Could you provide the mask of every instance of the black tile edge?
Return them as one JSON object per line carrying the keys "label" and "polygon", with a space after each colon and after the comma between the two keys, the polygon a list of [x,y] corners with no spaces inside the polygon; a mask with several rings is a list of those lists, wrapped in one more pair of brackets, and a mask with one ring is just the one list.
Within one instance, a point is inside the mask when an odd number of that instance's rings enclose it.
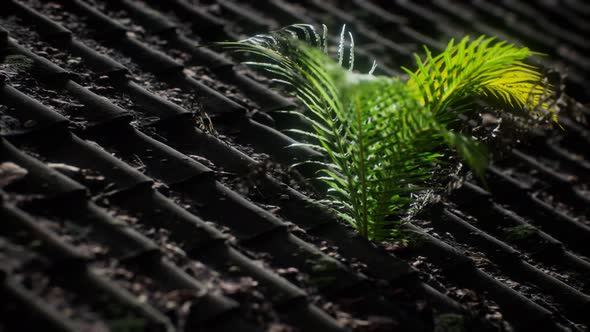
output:
{"label": "black tile edge", "polygon": [[73,6],[75,10],[90,18],[96,25],[102,27],[96,32],[105,37],[120,38],[124,38],[128,31],[123,25],[112,19],[98,10],[92,6],[80,0],[67,0],[66,3]]}
{"label": "black tile edge", "polygon": [[192,117],[193,113],[172,102],[149,91],[138,84],[130,80],[127,80],[119,84],[130,96],[134,101],[142,107],[145,112],[156,116],[161,120],[166,120],[171,118],[175,119],[180,118],[184,120],[188,120]]}
{"label": "black tile edge", "polygon": [[81,253],[74,247],[64,242],[55,234],[44,227],[31,216],[14,206],[4,204],[0,206],[0,213],[3,217],[4,221],[10,223],[19,230],[24,230],[30,233],[34,237],[39,240],[44,244],[44,255],[53,257],[53,263],[61,266],[66,269],[74,268],[72,266],[83,264],[90,260],[93,257]]}
{"label": "black tile edge", "polygon": [[169,319],[150,305],[144,302],[140,302],[137,298],[126,290],[120,287],[99,274],[95,269],[90,268],[86,270],[86,274],[78,276],[83,280],[79,280],[80,286],[85,288],[85,291],[95,294],[107,294],[122,305],[138,313],[148,320],[153,326],[157,327],[159,331],[173,332],[175,329]]}
{"label": "black tile edge", "polygon": [[15,52],[27,57],[33,61],[31,72],[37,77],[50,85],[59,86],[74,77],[75,75],[53,63],[45,58],[38,55],[32,52],[19,44],[11,38],[9,38],[6,50],[9,52]]}
{"label": "black tile edge", "polygon": [[188,18],[193,24],[195,31],[201,31],[202,35],[206,41],[217,41],[228,38],[229,34],[225,29],[226,22],[211,15],[198,6],[192,5],[185,1],[181,0],[173,0],[164,2],[152,0],[147,0],[148,3],[159,5],[173,10],[177,15]]}
{"label": "black tile edge", "polygon": [[[209,247],[215,247],[220,243],[224,243],[228,237],[208,224],[203,220],[187,211],[157,191],[153,190],[131,190],[122,192],[110,198],[115,204],[132,211],[139,212],[143,211],[141,219],[142,224],[158,227],[164,227],[170,231],[170,238],[183,245],[184,250],[191,252],[195,251],[199,252],[203,250],[207,251]],[[151,207],[145,212],[145,205]]]}
{"label": "black tile edge", "polygon": [[206,218],[215,221],[220,224],[228,226],[232,231],[232,235],[242,241],[247,241],[269,232],[277,230],[281,232],[286,232],[286,224],[277,218],[219,182],[210,180],[202,181],[195,181],[194,179],[175,185],[173,189],[185,193],[195,200],[200,205],[199,212]]}
{"label": "black tile edge", "polygon": [[[161,253],[157,244],[131,227],[126,225],[92,202],[88,202],[82,209],[81,213],[85,213],[91,224],[99,231],[103,232],[103,241],[110,241],[112,247],[118,247],[121,253],[117,254],[120,259],[127,260],[141,259],[144,256],[152,256],[159,257]],[[119,243],[114,243],[116,238]]]}
{"label": "black tile edge", "polygon": [[444,220],[436,224],[445,228],[452,229],[456,237],[468,242],[476,245],[489,255],[489,257],[493,257],[498,265],[505,266],[505,271],[514,271],[514,279],[524,278],[528,281],[538,285],[543,291],[551,294],[555,299],[563,304],[568,312],[579,318],[584,317],[582,313],[587,312],[590,308],[590,297],[566,284],[534,267],[523,260],[521,253],[499,240],[475,227],[452,212],[444,208],[443,213]]}
{"label": "black tile edge", "polygon": [[128,69],[108,56],[97,52],[93,49],[87,46],[79,40],[73,39],[70,44],[73,53],[77,54],[84,58],[88,63],[89,66],[98,74],[104,74],[113,77],[117,77],[124,76],[129,73]]}
{"label": "black tile edge", "polygon": [[257,162],[246,154],[229,145],[220,139],[197,128],[191,123],[172,121],[162,121],[157,124],[158,133],[165,137],[168,143],[176,149],[186,154],[195,154],[206,158],[217,165],[222,165],[229,171],[240,173],[246,173],[256,166]]}
{"label": "black tile edge", "polygon": [[243,118],[247,111],[245,107],[224,96],[223,94],[211,88],[192,77],[186,75],[184,73],[167,78],[186,89],[195,91],[205,112],[212,116],[223,115],[228,115]]}
{"label": "black tile edge", "polygon": [[262,124],[250,119],[241,123],[240,140],[251,143],[258,148],[266,152],[280,160],[280,161],[289,165],[299,161],[310,160],[318,160],[323,157],[320,153],[307,147],[293,147],[292,145],[297,143],[294,139],[271,127]]}
{"label": "black tile edge", "polygon": [[[34,294],[12,279],[8,278],[1,283],[0,290],[5,305],[15,306],[25,308],[19,312],[25,312],[29,315],[29,319],[39,320],[37,327],[46,330],[64,332],[75,332],[79,330],[70,320],[61,314],[52,306],[41,300]],[[26,324],[21,321],[24,317],[20,316],[7,318],[8,321],[22,329],[23,325],[37,325],[36,322],[32,322],[28,320]]]}
{"label": "black tile edge", "polygon": [[56,39],[60,41],[66,41],[72,39],[72,32],[66,28],[54,22],[40,13],[34,9],[27,6],[15,0],[9,0],[14,8],[34,24],[38,26],[37,30],[39,34],[46,38],[52,39]]}
{"label": "black tile edge", "polygon": [[164,53],[142,42],[141,42],[134,38],[126,37],[119,43],[122,49],[131,56],[139,63],[140,63],[145,70],[158,74],[167,75],[177,73],[181,73],[184,68],[183,65]]}
{"label": "black tile edge", "polygon": [[11,161],[28,171],[27,175],[19,181],[4,189],[14,186],[23,186],[32,189],[32,192],[44,195],[43,199],[47,198],[68,197],[76,197],[80,198],[86,196],[86,188],[49,167],[43,163],[27,155],[12,145],[6,140],[0,137],[0,155],[4,161]]}
{"label": "black tile edge", "polygon": [[329,223],[324,224],[317,229],[310,231],[313,235],[324,238],[338,246],[338,250],[345,258],[355,258],[367,264],[367,273],[375,277],[383,279],[395,284],[405,279],[415,276],[416,272],[404,261],[385,251],[385,249],[361,237],[353,230],[349,229],[338,221],[334,221]]}
{"label": "black tile edge", "polygon": [[239,306],[238,302],[222,295],[214,294],[208,291],[206,287],[191,277],[181,269],[165,259],[161,259],[154,265],[146,268],[159,270],[157,273],[163,278],[175,284],[174,288],[183,289],[193,289],[201,295],[193,304],[192,310],[196,310],[196,314],[192,318],[197,321],[204,322],[212,320],[236,310]]}
{"label": "black tile edge", "polygon": [[120,118],[131,121],[132,118],[129,112],[116,105],[106,98],[98,95],[92,92],[88,89],[71,80],[66,82],[64,86],[66,90],[86,107],[88,115],[84,116],[91,121],[95,121],[99,124],[104,124],[112,121],[116,119],[121,120]]}
{"label": "black tile edge", "polygon": [[[276,304],[278,310],[288,315],[288,320],[292,321],[294,325],[308,328],[314,330],[320,327],[325,327],[339,331],[343,329],[333,318],[323,312],[314,305],[308,302],[307,294],[300,288],[292,284],[276,274],[262,267],[231,246],[226,245],[223,247],[215,247],[210,250],[195,252],[196,257],[212,265],[217,266],[229,264],[236,266],[246,274],[252,277],[265,286],[269,288],[269,296],[272,302]],[[304,322],[300,321],[303,319],[307,320]]]}
{"label": "black tile edge", "polygon": [[304,305],[293,307],[289,312],[290,319],[297,321],[304,331],[323,331],[338,332],[349,331],[349,329],[345,328],[339,324],[337,320],[336,320],[313,304],[304,304]]}
{"label": "black tile edge", "polygon": [[8,84],[0,85],[0,96],[5,104],[18,110],[12,114],[24,123],[29,120],[34,120],[34,126],[28,129],[32,131],[43,128],[57,127],[58,130],[65,131],[69,122],[68,119],[32,98],[21,92],[17,89]]}
{"label": "black tile edge", "polygon": [[[124,126],[118,131],[119,137],[126,137],[125,142],[115,139],[111,139],[98,133],[95,138],[99,142],[106,143],[107,146],[113,146],[118,150],[131,152],[135,154],[145,163],[148,176],[158,179],[168,185],[173,186],[188,181],[193,181],[199,179],[213,179],[213,171],[200,163],[170,147],[167,145],[156,140],[129,126]],[[174,171],[171,169],[175,167],[179,167]]]}
{"label": "black tile edge", "polygon": [[414,225],[406,224],[405,227],[419,236],[415,241],[416,250],[429,257],[438,265],[443,267],[443,273],[454,279],[468,284],[475,289],[487,292],[503,308],[508,320],[518,327],[525,329],[536,329],[543,328],[549,331],[563,331],[563,328],[556,324],[550,311],[540,306],[516,291],[510,288],[489,275],[476,268],[471,260],[455,248],[435,238]]}
{"label": "black tile edge", "polygon": [[126,0],[122,0],[119,2],[112,2],[115,4],[126,8],[129,13],[145,27],[151,32],[155,34],[164,34],[176,30],[176,25],[159,12],[148,7],[140,4],[135,1]]}
{"label": "black tile edge", "polygon": [[144,175],[136,169],[121,161],[99,147],[95,144],[86,141],[73,134],[68,137],[66,142],[54,147],[48,147],[51,151],[47,153],[50,156],[59,158],[60,161],[82,168],[97,170],[100,174],[104,176],[114,183],[114,186],[109,187],[109,194],[119,191],[123,191],[138,187],[151,187],[153,180]]}
{"label": "black tile edge", "polygon": [[8,42],[9,32],[5,28],[0,25],[0,47],[4,45]]}

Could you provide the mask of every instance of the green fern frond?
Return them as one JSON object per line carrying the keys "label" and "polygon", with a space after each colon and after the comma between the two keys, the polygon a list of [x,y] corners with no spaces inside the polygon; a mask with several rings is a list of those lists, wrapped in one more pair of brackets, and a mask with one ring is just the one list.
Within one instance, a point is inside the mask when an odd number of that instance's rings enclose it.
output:
{"label": "green fern frond", "polygon": [[[470,43],[466,37],[455,46],[452,40],[445,51],[434,58],[426,47],[426,61],[416,56],[417,71],[406,70],[411,77],[406,83],[398,78],[372,75],[375,63],[368,75],[354,72],[354,41],[352,35],[342,28],[335,60],[327,54],[327,30],[324,25],[321,36],[312,25],[297,24],[276,31],[237,42],[217,43],[227,49],[256,56],[259,60],[246,63],[269,73],[275,81],[285,84],[306,107],[306,113],[296,113],[311,125],[313,132],[293,128],[291,132],[311,138],[314,143],[298,143],[322,152],[328,157],[323,161],[306,161],[300,164],[313,163],[320,168],[317,179],[327,184],[327,198],[322,201],[335,209],[342,219],[355,227],[366,238],[380,240],[396,237],[398,223],[406,217],[416,194],[429,189],[435,168],[450,146],[480,177],[488,163],[487,153],[481,143],[446,128],[459,112],[469,108],[465,98],[475,95],[494,97],[515,108],[531,109],[546,102],[547,87],[537,69],[524,63],[525,59],[534,53],[527,49],[481,37]],[[346,69],[344,63],[346,50],[350,53]]]}
{"label": "green fern frond", "polygon": [[[517,47],[502,41],[496,43],[494,37],[487,38],[483,36],[469,43],[469,37],[463,38],[456,46],[452,39],[441,54],[433,57],[429,49],[425,46],[426,60],[422,60],[416,55],[416,63],[419,70],[414,71],[403,68],[411,77],[407,85],[413,89],[424,105],[430,109],[440,119],[454,118],[453,114],[449,115],[450,109],[465,102],[465,98],[476,95],[491,96],[505,103],[512,109],[534,109],[537,105],[546,109],[549,105],[548,92],[552,87],[543,81],[543,77],[537,68],[522,62],[531,56],[540,54],[532,51],[525,47]],[[555,109],[550,109],[552,118],[556,120],[556,113]]]}

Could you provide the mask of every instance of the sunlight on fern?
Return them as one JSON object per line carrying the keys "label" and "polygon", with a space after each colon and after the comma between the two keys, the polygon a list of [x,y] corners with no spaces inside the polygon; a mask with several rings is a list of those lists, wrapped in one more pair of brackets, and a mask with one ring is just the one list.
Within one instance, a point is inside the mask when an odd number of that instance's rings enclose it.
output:
{"label": "sunlight on fern", "polygon": [[553,107],[548,109],[549,101],[544,99],[550,86],[544,81],[539,69],[521,62],[529,57],[536,54],[525,47],[517,47],[502,41],[494,43],[495,37],[488,38],[482,36],[469,43],[469,37],[463,38],[456,46],[452,39],[443,53],[433,57],[428,47],[424,47],[426,58],[423,62],[416,54],[416,63],[418,68],[415,72],[407,68],[403,68],[411,77],[406,84],[415,91],[416,95],[424,106],[429,108],[434,115],[444,117],[452,108],[464,102],[465,98],[479,94],[485,96],[496,98],[514,109],[524,109],[531,106],[541,105],[551,113],[552,120],[556,120],[556,111]]}

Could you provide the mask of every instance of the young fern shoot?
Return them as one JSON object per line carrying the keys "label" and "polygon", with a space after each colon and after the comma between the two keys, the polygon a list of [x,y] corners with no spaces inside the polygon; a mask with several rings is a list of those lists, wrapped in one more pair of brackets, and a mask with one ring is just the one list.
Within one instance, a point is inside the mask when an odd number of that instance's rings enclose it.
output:
{"label": "young fern shoot", "polygon": [[326,162],[307,161],[321,165],[318,178],[329,186],[326,199],[320,202],[331,205],[341,217],[359,231],[360,235],[368,239],[381,240],[396,238],[399,224],[407,214],[414,195],[429,188],[436,166],[450,146],[476,173],[481,174],[487,165],[487,156],[481,144],[448,128],[458,113],[470,109],[465,99],[476,94],[500,99],[510,106],[523,109],[541,103],[546,87],[539,84],[542,78],[537,69],[521,62],[534,53],[525,48],[521,48],[501,42],[493,44],[493,38],[481,37],[471,42],[465,37],[456,46],[452,40],[444,52],[434,57],[425,47],[426,58],[424,62],[416,55],[417,71],[404,68],[411,78],[406,82],[394,77],[372,75],[375,64],[368,75],[353,72],[354,56],[354,43],[352,34],[348,33],[348,68],[344,67],[346,36],[345,26],[341,32],[336,61],[327,54],[327,30],[324,25],[321,36],[312,25],[296,24],[267,34],[255,36],[242,41],[217,43],[231,51],[254,54],[261,60],[247,63],[270,73],[276,81],[286,84],[307,109],[304,113],[293,112],[311,124],[313,132],[296,129],[291,130],[310,137],[317,143],[307,144],[327,155]]}

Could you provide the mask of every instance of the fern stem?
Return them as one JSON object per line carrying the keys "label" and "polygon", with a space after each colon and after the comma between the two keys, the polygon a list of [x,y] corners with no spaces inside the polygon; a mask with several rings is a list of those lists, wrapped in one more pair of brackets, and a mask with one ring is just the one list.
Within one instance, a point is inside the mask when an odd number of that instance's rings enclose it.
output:
{"label": "fern stem", "polygon": [[363,137],[363,132],[361,108],[360,102],[358,96],[355,99],[355,109],[357,117],[358,134],[359,154],[359,175],[361,182],[361,189],[362,223],[360,231],[362,236],[369,239],[368,229],[367,202],[367,188],[365,166],[365,155]]}
{"label": "fern stem", "polygon": [[[356,227],[362,235],[361,228],[358,224],[359,218],[358,213],[359,209],[358,205],[357,194],[354,188],[355,188],[353,176],[355,174],[350,170],[346,160],[340,160],[339,164],[342,170],[345,175],[349,191],[351,197],[352,213],[355,217]],[[341,137],[337,127],[338,126],[332,125],[331,128],[337,143],[337,147],[341,155],[343,156],[347,153],[342,143]],[[329,111],[324,100],[324,108]],[[337,161],[333,160],[335,162]]]}

